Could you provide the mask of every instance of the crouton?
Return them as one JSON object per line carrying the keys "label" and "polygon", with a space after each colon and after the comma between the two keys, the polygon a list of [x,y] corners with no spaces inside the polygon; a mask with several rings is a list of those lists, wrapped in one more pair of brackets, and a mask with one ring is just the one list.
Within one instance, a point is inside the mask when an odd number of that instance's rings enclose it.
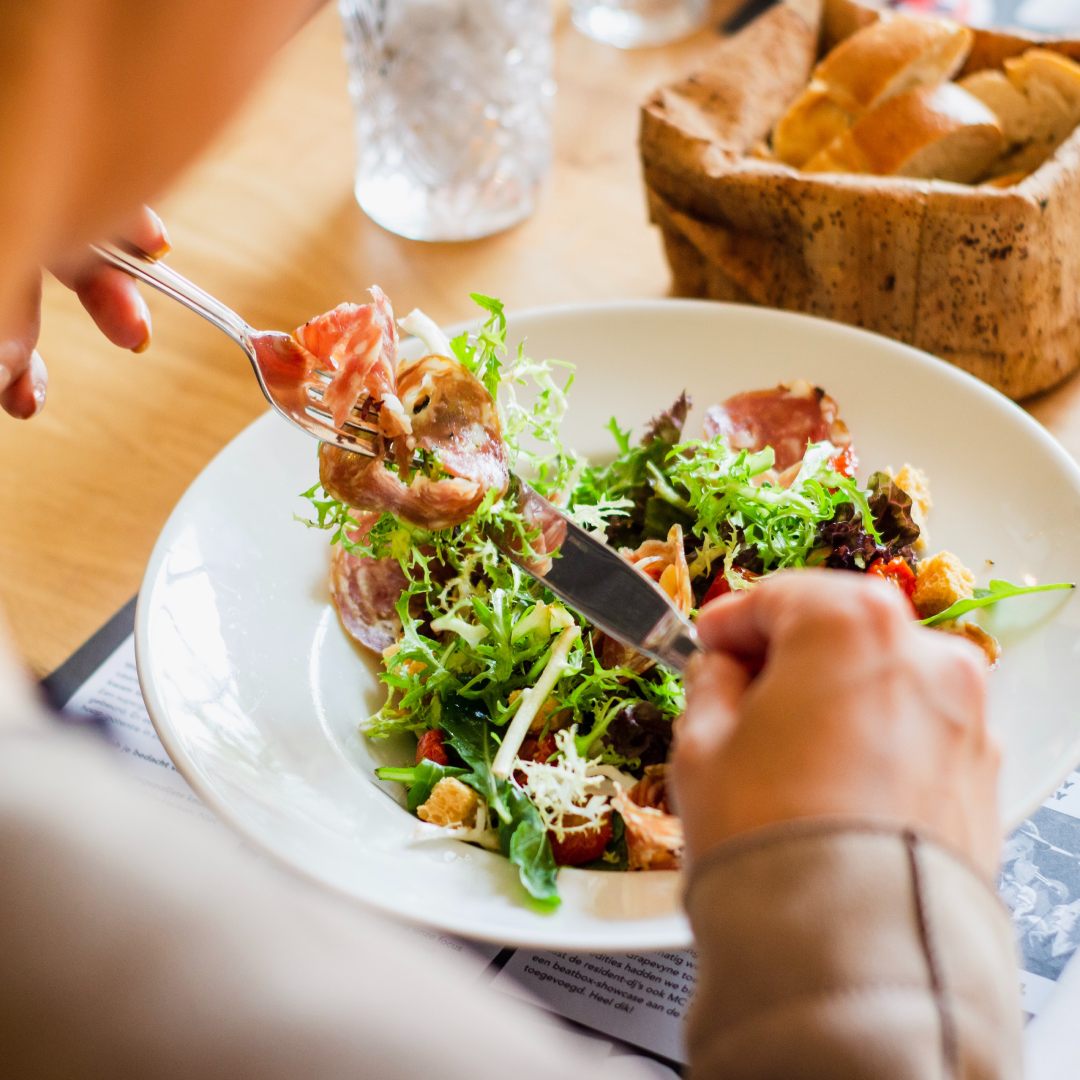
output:
{"label": "crouton", "polygon": [[1001,649],[999,642],[995,637],[976,623],[951,620],[941,624],[936,628],[942,631],[964,637],[980,648],[985,655],[989,667],[994,668],[1000,659]]}
{"label": "crouton", "polygon": [[928,516],[932,505],[927,476],[921,471],[908,463],[893,477],[895,484],[912,499],[911,517],[920,530],[920,536],[914,545],[915,550],[920,552],[926,549]]}
{"label": "crouton", "polygon": [[918,563],[915,592],[912,599],[920,617],[925,618],[938,614],[959,600],[973,597],[976,577],[952,552],[942,551]]}
{"label": "crouton", "polygon": [[444,777],[434,786],[428,799],[417,808],[417,815],[421,820],[435,825],[449,827],[467,827],[474,824],[480,798],[475,791],[454,777]]}

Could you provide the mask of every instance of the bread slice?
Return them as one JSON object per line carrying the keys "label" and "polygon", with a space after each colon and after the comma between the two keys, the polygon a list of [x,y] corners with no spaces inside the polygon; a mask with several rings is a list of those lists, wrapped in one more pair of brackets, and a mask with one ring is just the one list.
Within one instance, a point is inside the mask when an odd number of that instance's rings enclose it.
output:
{"label": "bread slice", "polygon": [[815,68],[810,84],[774,128],[773,144],[776,154],[784,163],[799,167],[837,138],[851,123],[868,110],[891,97],[920,86],[931,86],[951,78],[961,67],[972,44],[973,31],[948,20],[907,16],[882,17],[838,44]]}
{"label": "bread slice", "polygon": [[1008,78],[1019,88],[1023,89],[1034,82],[1043,82],[1053,86],[1073,110],[1080,110],[1080,64],[1054,51],[1033,47],[1017,57],[1005,61],[1005,68]]}
{"label": "bread slice", "polygon": [[985,70],[976,72],[962,80],[961,85],[985,104],[998,116],[1008,145],[1007,152],[989,171],[993,179],[1022,175],[1034,170],[1060,146],[1080,122],[1080,65],[1056,52],[1035,48],[1005,61],[1005,71]]}
{"label": "bread slice", "polygon": [[1026,143],[1035,137],[1038,128],[1037,115],[1028,96],[1011,81],[1002,71],[988,69],[976,72],[959,81],[958,85],[984,103],[997,117],[1001,125],[1006,142],[1014,146]]}
{"label": "bread slice", "polygon": [[774,127],[772,140],[773,150],[778,159],[793,166],[800,167],[849,127],[855,118],[854,114],[837,105],[820,84],[812,83]]}
{"label": "bread slice", "polygon": [[1000,124],[994,114],[979,100],[955,84],[945,83],[935,87],[920,87],[889,99],[866,114],[805,166],[807,172],[837,172],[888,175],[969,183],[984,175],[991,164],[1001,156],[1005,143]]}
{"label": "bread slice", "polygon": [[881,20],[861,30],[840,44],[821,61],[814,73],[813,79],[822,84],[836,103],[852,112],[862,112],[891,97],[921,86],[931,86],[952,78],[961,68],[973,42],[973,30],[949,20],[900,15]]}

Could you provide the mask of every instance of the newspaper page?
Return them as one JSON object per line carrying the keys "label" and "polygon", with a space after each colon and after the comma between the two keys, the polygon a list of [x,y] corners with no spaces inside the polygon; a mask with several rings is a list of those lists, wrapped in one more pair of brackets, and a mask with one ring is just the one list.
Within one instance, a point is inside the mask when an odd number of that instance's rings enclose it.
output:
{"label": "newspaper page", "polygon": [[1001,897],[1011,911],[1018,949],[1022,959],[1021,981],[1023,1005],[1030,1015],[1039,1014],[1080,943],[1080,771],[1073,772],[1051,797],[1012,835],[1005,847],[999,887]]}
{"label": "newspaper page", "polygon": [[[485,971],[496,989],[530,1001],[591,1033],[590,1052],[618,1054],[630,1048],[649,1057],[659,1076],[676,1074],[687,1059],[682,1039],[683,1019],[694,987],[694,958],[691,952],[608,955],[570,954],[521,949],[516,951],[466,942],[429,931],[430,940],[472,959],[478,974]],[[1029,1018],[1038,1015],[1052,998],[1056,984],[1080,945],[1080,773],[1075,771],[1006,842],[999,885],[1002,899],[1012,913],[1018,947],[1023,1006]],[[213,820],[171,762],[156,735],[142,699],[136,671],[133,636],[128,636],[71,696],[64,711],[72,721],[97,724],[117,750],[126,755],[139,782],[179,810]]]}

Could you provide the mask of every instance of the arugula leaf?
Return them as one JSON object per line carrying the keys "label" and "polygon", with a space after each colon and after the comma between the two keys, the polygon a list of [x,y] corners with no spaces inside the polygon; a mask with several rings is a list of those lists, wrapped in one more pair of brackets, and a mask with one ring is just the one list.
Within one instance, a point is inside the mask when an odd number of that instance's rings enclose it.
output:
{"label": "arugula leaf", "polygon": [[506,799],[505,784],[500,784],[492,772],[492,766],[497,750],[488,715],[483,708],[457,698],[442,702],[440,724],[446,735],[446,740],[468,766],[459,778],[478,792],[498,816],[502,824],[512,821],[512,813]]}
{"label": "arugula leaf", "polygon": [[501,850],[518,867],[519,877],[526,891],[545,908],[553,908],[560,903],[557,887],[557,867],[544,824],[536,807],[525,793],[511,781],[502,781],[499,786],[503,789],[503,799],[509,810],[509,821],[499,821],[498,836]]}
{"label": "arugula leaf", "polygon": [[527,795],[513,781],[497,780],[490,769],[497,749],[487,714],[483,709],[459,699],[443,702],[440,722],[449,744],[461,757],[469,768],[460,772],[459,778],[479,793],[498,816],[497,831],[501,851],[517,866],[522,885],[531,896],[546,907],[558,905],[557,870],[545,827],[538,811]]}
{"label": "arugula leaf", "polygon": [[460,777],[467,771],[461,767],[443,765],[426,758],[414,766],[402,767],[385,766],[375,770],[376,776],[380,780],[404,784],[408,788],[407,803],[408,809],[413,812],[430,797],[432,790],[440,780],[449,777]]}
{"label": "arugula leaf", "polygon": [[922,625],[930,627],[955,619],[971,611],[992,606],[1003,600],[1018,596],[1072,589],[1076,587],[1074,583],[1058,583],[1030,586],[1020,586],[1001,580],[991,580],[987,589],[976,589],[973,597],[960,600],[938,614],[922,620]]}

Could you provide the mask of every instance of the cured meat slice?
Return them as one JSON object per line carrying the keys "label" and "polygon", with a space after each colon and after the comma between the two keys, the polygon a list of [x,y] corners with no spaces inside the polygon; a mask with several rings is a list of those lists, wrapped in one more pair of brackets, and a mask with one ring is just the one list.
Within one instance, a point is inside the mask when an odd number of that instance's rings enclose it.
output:
{"label": "cured meat slice", "polygon": [[677,869],[681,866],[684,844],[683,825],[678,817],[653,807],[641,806],[620,789],[612,804],[624,820],[629,870],[650,870]]}
{"label": "cured meat slice", "polygon": [[482,500],[483,490],[473,481],[450,478],[434,480],[417,473],[407,485],[396,472],[391,472],[381,458],[368,458],[329,444],[322,444],[319,449],[320,479],[323,488],[335,498],[355,508],[380,512],[388,511],[411,524],[432,531],[450,528],[469,516]]}
{"label": "cured meat slice", "polygon": [[380,405],[379,423],[382,433],[390,438],[411,432],[409,417],[402,406],[396,388],[396,373],[398,334],[389,300],[376,285],[370,289],[372,303],[364,305],[345,303],[311,320],[297,329],[295,336],[300,344],[334,373],[323,399],[336,425],[340,426],[358,402],[367,397]]}
{"label": "cured meat slice", "polygon": [[[399,373],[398,386],[404,411],[411,423],[412,436],[396,440],[395,449],[406,448],[404,459],[397,453],[398,469],[392,472],[383,458],[368,458],[324,443],[320,448],[320,478],[325,491],[351,506],[368,511],[389,511],[406,521],[432,531],[451,528],[475,511],[490,488],[505,491],[509,475],[496,407],[486,389],[471,373],[449,358],[434,355],[403,365]],[[414,449],[429,452],[442,475],[434,478],[417,471],[408,479]]]}
{"label": "cured meat slice", "polygon": [[[379,654],[399,640],[402,633],[402,626],[395,607],[408,582],[395,558],[378,559],[353,555],[337,544],[332,553],[329,583],[332,600],[347,633],[360,644]],[[359,539],[378,515],[369,515],[352,539]]]}
{"label": "cured meat slice", "polygon": [[837,402],[822,389],[801,380],[770,389],[741,393],[707,409],[703,428],[707,438],[724,436],[732,448],[755,451],[771,445],[775,453],[775,469],[780,472],[801,461],[809,443],[828,441],[841,450],[852,442],[846,425],[839,417]]}
{"label": "cured meat slice", "polygon": [[498,414],[493,399],[483,384],[455,360],[439,355],[428,355],[416,361],[403,363],[397,371],[398,396],[411,423],[414,448],[433,454],[442,469],[454,477],[473,481],[481,488],[481,495],[491,488],[504,491],[508,481],[508,470]]}

